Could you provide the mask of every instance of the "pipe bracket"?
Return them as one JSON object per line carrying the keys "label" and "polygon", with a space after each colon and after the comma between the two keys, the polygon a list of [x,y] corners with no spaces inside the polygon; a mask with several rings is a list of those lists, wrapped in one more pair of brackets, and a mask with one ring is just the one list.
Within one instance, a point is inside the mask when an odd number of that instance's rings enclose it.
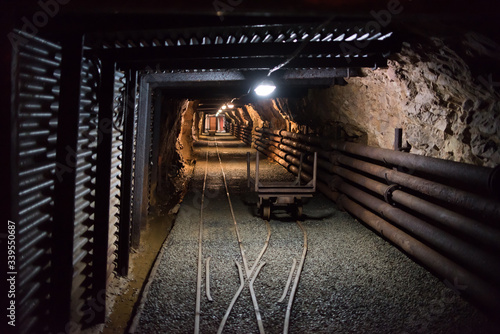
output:
{"label": "pipe bracket", "polygon": [[489,187],[490,193],[496,197],[496,198],[500,198],[500,165],[499,165],[494,168],[490,174],[488,182],[489,183]]}
{"label": "pipe bracket", "polygon": [[338,210],[345,212],[346,211],[343,205],[343,200],[348,197],[344,194],[340,194],[338,197],[336,202]]}
{"label": "pipe bracket", "polygon": [[336,151],[329,153],[329,159],[331,163],[335,165],[339,165],[339,159],[341,155],[342,154],[337,151]]}
{"label": "pipe bracket", "polygon": [[339,186],[342,182],[342,178],[337,175],[333,175],[328,182],[328,186],[331,191],[338,191],[338,188]]}
{"label": "pipe bracket", "polygon": [[393,200],[392,199],[392,195],[393,191],[401,189],[399,188],[401,187],[397,184],[392,184],[387,187],[384,192],[384,198],[387,203],[394,206],[395,204]]}

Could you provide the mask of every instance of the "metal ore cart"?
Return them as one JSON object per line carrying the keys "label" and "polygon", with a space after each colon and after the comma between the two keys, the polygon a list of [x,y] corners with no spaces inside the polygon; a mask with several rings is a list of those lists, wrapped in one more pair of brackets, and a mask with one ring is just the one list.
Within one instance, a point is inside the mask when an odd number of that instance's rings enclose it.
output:
{"label": "metal ore cart", "polygon": [[303,155],[301,154],[300,158],[299,171],[296,179],[292,182],[268,182],[264,183],[259,180],[259,152],[256,153],[255,179],[250,178],[250,152],[247,152],[247,175],[249,189],[254,183],[254,191],[259,195],[258,209],[263,219],[270,220],[271,209],[278,207],[290,209],[297,218],[301,217],[303,207],[302,198],[308,197],[312,197],[316,189],[317,159],[317,153],[314,151],[313,174],[312,179],[305,184],[301,184],[300,176],[302,171],[302,167]]}

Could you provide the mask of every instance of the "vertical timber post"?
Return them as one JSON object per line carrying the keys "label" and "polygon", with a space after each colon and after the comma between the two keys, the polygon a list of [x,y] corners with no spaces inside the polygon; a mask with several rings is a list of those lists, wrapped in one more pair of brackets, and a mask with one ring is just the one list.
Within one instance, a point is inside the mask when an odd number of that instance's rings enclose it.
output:
{"label": "vertical timber post", "polygon": [[106,286],[108,261],[109,229],[110,192],[112,136],[113,116],[113,107],[114,81],[115,69],[114,62],[107,60],[103,60],[102,67],[100,85],[98,95],[99,110],[98,117],[98,134],[99,140],[97,148],[96,193],[95,202],[94,250],[93,263],[93,298],[98,299],[101,307],[94,309],[95,314],[94,323],[103,323],[105,319]]}
{"label": "vertical timber post", "polygon": [[134,180],[134,199],[132,225],[132,230],[131,243],[133,248],[138,248],[140,241],[140,234],[142,222],[146,219],[147,212],[147,179],[149,160],[149,151],[148,138],[150,114],[150,110],[151,94],[150,85],[146,78],[142,76],[140,83],[138,123],[137,126],[136,153]]}
{"label": "vertical timber post", "polygon": [[132,208],[132,178],[134,158],[134,137],[135,115],[136,90],[137,86],[137,72],[134,70],[128,70],[126,75],[126,91],[124,117],[124,132],[123,169],[122,180],[120,218],[118,245],[117,272],[122,276],[127,276],[129,268],[130,236],[131,210]]}
{"label": "vertical timber post", "polygon": [[71,299],[73,276],[73,247],[74,241],[75,207],[76,172],[77,158],[76,154],[79,128],[81,76],[83,49],[83,35],[71,35],[65,37],[62,44],[61,79],[60,99],[57,132],[56,161],[56,173],[54,196],[54,227],[52,237],[52,263],[51,286],[51,330],[57,333],[66,331],[66,327],[71,324]]}

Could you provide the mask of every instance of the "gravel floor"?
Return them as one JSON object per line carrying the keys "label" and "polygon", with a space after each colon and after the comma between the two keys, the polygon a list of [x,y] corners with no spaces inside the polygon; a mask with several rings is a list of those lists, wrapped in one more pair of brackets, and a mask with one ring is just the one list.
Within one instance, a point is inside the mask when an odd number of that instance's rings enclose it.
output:
{"label": "gravel floor", "polygon": [[[489,333],[493,331],[486,319],[444,284],[395,248],[346,213],[338,211],[331,201],[318,194],[304,204],[303,225],[308,234],[308,252],[291,314],[290,333]],[[213,302],[209,302],[205,296],[205,270],[203,270],[200,333],[216,333],[228,306],[240,284],[238,271],[234,261],[242,262],[233,221],[231,217],[215,147],[208,136],[195,146],[198,159],[190,189],[181,206],[173,229],[163,247],[163,254],[152,282],[136,333],[192,333],[194,329],[199,224],[199,212],[205,167],[206,151],[209,156],[203,227],[203,259],[210,257],[210,285]],[[288,212],[273,211],[270,224],[271,236],[268,249],[261,260],[266,263],[256,280],[254,286],[266,333],[282,333],[288,298],[279,303],[294,258],[299,262],[303,247],[303,234]],[[257,196],[249,191],[246,184],[246,152],[251,150],[227,135],[217,139],[242,242],[250,268],[263,247],[267,234],[266,224],[256,213]],[[229,316],[224,333],[258,333],[257,322],[247,283]],[[266,159],[261,159],[260,173],[263,181],[288,181],[294,178],[281,167]]]}

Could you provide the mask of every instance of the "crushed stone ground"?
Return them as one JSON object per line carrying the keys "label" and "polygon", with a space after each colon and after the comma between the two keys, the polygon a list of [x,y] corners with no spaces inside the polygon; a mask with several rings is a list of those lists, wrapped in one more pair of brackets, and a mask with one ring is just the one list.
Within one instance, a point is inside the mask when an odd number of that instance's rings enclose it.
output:
{"label": "crushed stone ground", "polygon": [[[309,249],[291,313],[290,333],[490,333],[492,329],[484,316],[443,283],[396,248],[346,213],[339,211],[332,202],[319,193],[305,203],[302,223],[308,234]],[[136,333],[194,333],[199,220],[202,187],[206,164],[205,157],[209,153],[203,228],[203,259],[211,257],[210,283],[213,302],[209,302],[205,296],[205,270],[203,270],[200,333],[215,333],[240,282],[235,261],[242,262],[233,221],[231,217],[213,137],[202,137],[195,147],[197,159],[193,180],[180,208],[175,224],[163,247],[163,253],[149,290]],[[266,333],[282,333],[288,297],[281,304],[277,301],[281,297],[294,258],[299,261],[303,245],[303,234],[289,213],[284,211],[273,211],[270,223],[271,235],[269,246],[262,260],[266,263],[256,280],[254,286]],[[242,241],[250,268],[264,244],[267,234],[266,224],[258,215],[256,205],[258,197],[248,189],[246,175],[246,151],[252,152],[252,162],[256,152],[230,136],[216,136]],[[224,333],[258,333],[257,321],[247,285],[236,302],[224,329]],[[282,167],[261,156],[260,174],[263,181],[290,181],[294,178]]]}

